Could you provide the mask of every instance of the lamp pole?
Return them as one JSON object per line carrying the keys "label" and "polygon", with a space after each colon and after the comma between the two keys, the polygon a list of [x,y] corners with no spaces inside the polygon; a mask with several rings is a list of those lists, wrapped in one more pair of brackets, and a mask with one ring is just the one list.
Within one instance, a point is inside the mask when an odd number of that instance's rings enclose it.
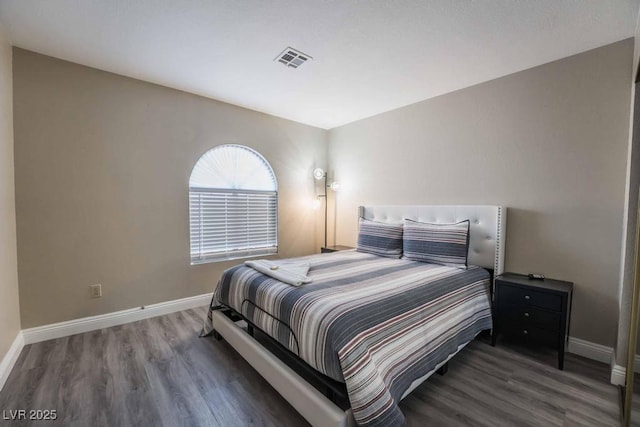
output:
{"label": "lamp pole", "polygon": [[324,197],[325,201],[324,226],[324,246],[326,249],[327,245],[327,225],[328,207],[327,186],[327,174],[325,171],[324,178]]}
{"label": "lamp pole", "polygon": [[[328,203],[328,193],[327,188],[329,188],[328,181],[328,173],[320,168],[316,168],[313,173],[314,178],[317,180],[323,180],[323,194],[317,195],[318,198],[325,198],[324,215],[324,246],[326,249],[328,243],[327,239],[327,235]],[[333,190],[333,183],[331,187]]]}

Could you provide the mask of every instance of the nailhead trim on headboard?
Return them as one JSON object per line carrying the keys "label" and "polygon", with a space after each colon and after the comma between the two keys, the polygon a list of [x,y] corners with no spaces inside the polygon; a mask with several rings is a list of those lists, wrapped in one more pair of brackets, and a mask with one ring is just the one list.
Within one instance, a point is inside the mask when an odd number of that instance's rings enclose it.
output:
{"label": "nailhead trim on headboard", "polygon": [[495,254],[494,277],[500,274],[503,272],[504,264],[503,256],[501,256],[502,242],[502,213],[503,207],[499,206],[497,210],[497,227],[495,249]]}

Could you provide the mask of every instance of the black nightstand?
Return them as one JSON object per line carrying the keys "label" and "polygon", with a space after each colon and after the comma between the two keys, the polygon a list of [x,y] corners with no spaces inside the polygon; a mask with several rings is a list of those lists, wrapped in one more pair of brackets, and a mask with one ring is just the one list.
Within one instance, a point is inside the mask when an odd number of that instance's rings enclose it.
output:
{"label": "black nightstand", "polygon": [[341,245],[335,245],[331,246],[321,247],[321,253],[329,253],[338,251],[354,249],[353,247]]}
{"label": "black nightstand", "polygon": [[525,275],[510,273],[505,273],[495,278],[494,313],[494,326],[491,345],[495,345],[498,334],[518,339],[527,344],[548,346],[555,348],[558,352],[558,368],[563,370],[565,349],[569,334],[569,324],[573,283],[551,279],[537,280],[531,280]]}

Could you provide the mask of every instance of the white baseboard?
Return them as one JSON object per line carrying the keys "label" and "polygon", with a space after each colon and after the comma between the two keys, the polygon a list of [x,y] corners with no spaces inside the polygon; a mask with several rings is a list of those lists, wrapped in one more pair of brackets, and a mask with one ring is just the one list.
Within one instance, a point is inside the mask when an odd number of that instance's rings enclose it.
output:
{"label": "white baseboard", "polygon": [[[615,364],[612,369],[611,376],[611,383],[615,385],[619,385],[624,386],[626,378],[626,367],[621,365]],[[640,355],[636,355],[635,360],[635,372],[638,373],[640,366]]]}
{"label": "white baseboard", "polygon": [[0,362],[0,391],[2,390],[10,373],[14,366],[25,344],[23,334],[20,330],[17,335],[9,349],[5,355]]}
{"label": "white baseboard", "polygon": [[617,364],[613,366],[611,373],[611,383],[614,385],[623,385],[625,384],[626,376],[626,368]]}
{"label": "white baseboard", "polygon": [[[575,354],[594,360],[613,365],[612,366],[610,383],[616,385],[624,385],[626,374],[626,367],[616,364],[613,358],[613,348],[590,342],[581,339],[570,337],[569,340],[567,352]],[[635,366],[640,368],[640,355],[636,355],[635,360]]]}
{"label": "white baseboard", "polygon": [[575,337],[569,337],[567,352],[569,352],[587,358],[609,364],[611,360],[613,352],[613,348],[583,340]]}
{"label": "white baseboard", "polygon": [[26,329],[22,331],[24,340],[24,344],[30,344],[77,334],[123,324],[184,310],[192,308],[204,306],[209,304],[213,295],[210,293],[201,295],[125,310],[52,324]]}

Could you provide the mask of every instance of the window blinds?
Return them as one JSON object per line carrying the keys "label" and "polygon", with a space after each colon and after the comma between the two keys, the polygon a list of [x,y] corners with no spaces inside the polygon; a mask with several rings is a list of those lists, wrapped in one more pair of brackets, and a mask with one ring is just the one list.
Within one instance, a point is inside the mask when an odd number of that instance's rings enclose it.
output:
{"label": "window blinds", "polygon": [[190,218],[191,262],[195,264],[219,260],[271,254],[277,253],[277,191],[240,190],[201,188],[189,188]]}
{"label": "window blinds", "polygon": [[272,168],[265,158],[253,149],[241,145],[227,144],[215,147],[208,151],[199,159],[191,173],[189,184],[191,263],[194,264],[277,253],[277,181]]}

